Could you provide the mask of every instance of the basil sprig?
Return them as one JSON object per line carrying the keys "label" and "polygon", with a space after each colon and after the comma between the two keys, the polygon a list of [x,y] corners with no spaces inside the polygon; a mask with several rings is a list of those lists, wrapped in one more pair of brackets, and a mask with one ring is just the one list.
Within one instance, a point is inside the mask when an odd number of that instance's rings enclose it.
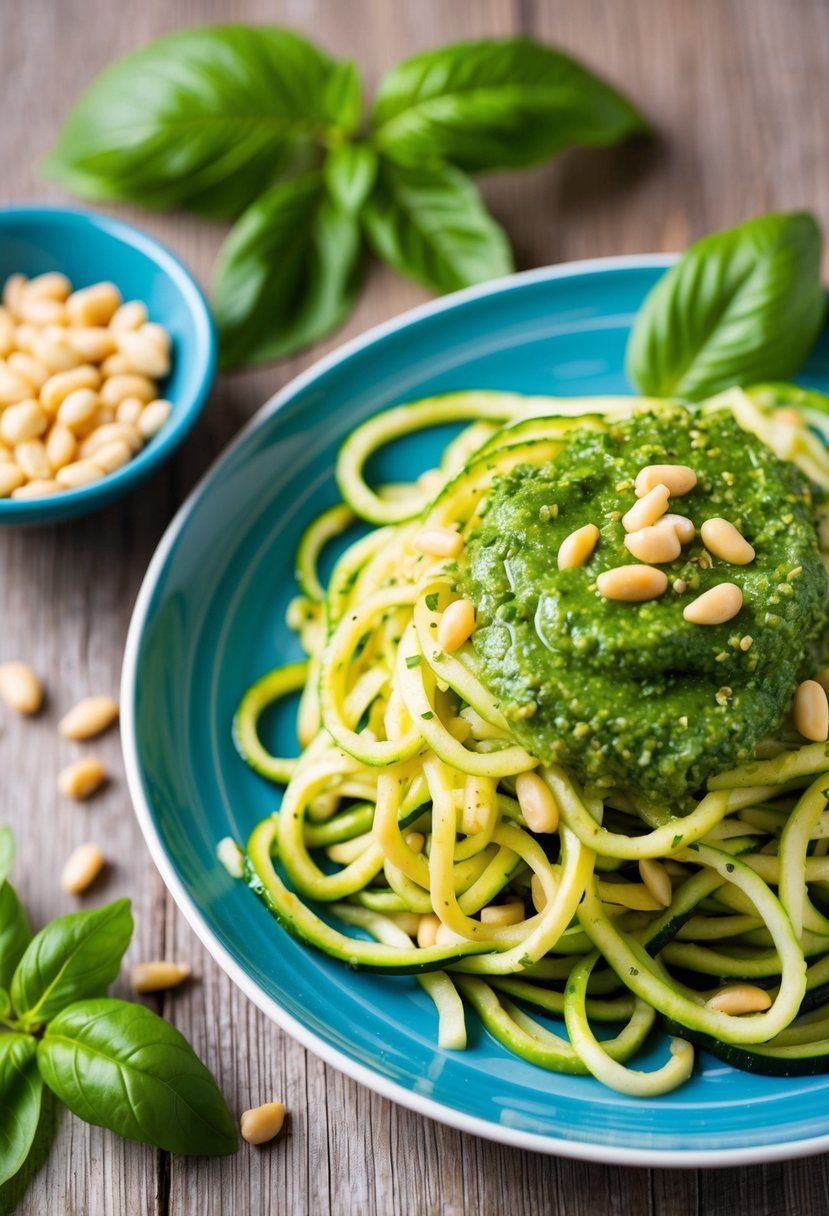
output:
{"label": "basil sprig", "polygon": [[14,841],[8,828],[0,827],[0,964],[0,1185],[17,1173],[30,1152],[36,1136],[44,1085],[76,1115],[88,1122],[172,1152],[191,1155],[221,1155],[237,1151],[235,1123],[215,1082],[181,1033],[145,1006],[104,996],[116,976],[134,929],[129,900],[122,899],[99,909],[59,917],[33,937],[16,893],[5,877],[14,855]]}
{"label": "basil sprig", "polygon": [[231,25],[188,30],[163,37],[111,65],[75,104],[44,167],[47,176],[90,200],[122,200],[160,208],[184,208],[208,217],[238,219],[219,256],[214,295],[223,367],[261,362],[287,355],[324,337],[345,319],[359,291],[364,241],[397,271],[437,291],[455,290],[511,271],[513,263],[509,241],[466,174],[535,165],[574,145],[608,146],[648,130],[639,112],[611,86],[562,52],[526,38],[458,43],[415,56],[393,67],[382,82],[363,130],[361,82],[355,64],[336,60],[284,28]]}
{"label": "basil sprig", "polygon": [[767,214],[737,227],[705,237],[692,246],[656,284],[641,307],[626,350],[628,374],[634,385],[645,394],[698,400],[732,386],[787,379],[798,371],[818,336],[826,309],[821,278],[821,232],[813,216],[807,213]]}

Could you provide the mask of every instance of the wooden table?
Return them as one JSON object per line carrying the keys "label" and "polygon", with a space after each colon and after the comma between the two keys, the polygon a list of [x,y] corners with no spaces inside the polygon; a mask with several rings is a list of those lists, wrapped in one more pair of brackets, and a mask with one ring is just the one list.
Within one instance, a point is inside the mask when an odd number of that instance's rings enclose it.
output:
{"label": "wooden table", "polygon": [[[810,1214],[829,1210],[828,1158],[708,1173],[653,1171],[581,1164],[509,1149],[463,1135],[393,1105],[320,1063],[266,1020],[233,986],[198,943],[160,881],[132,816],[114,732],[97,748],[113,773],[109,788],[87,805],[68,805],[55,794],[54,773],[78,750],[55,734],[57,716],[87,691],[116,691],[129,615],[147,563],[173,512],[205,468],[258,406],[325,349],[426,298],[421,290],[375,267],[359,305],[342,333],[315,350],[265,369],[221,378],[200,424],[180,455],[144,490],[106,514],[58,529],[0,532],[0,658],[27,658],[48,684],[49,705],[34,722],[0,714],[0,817],[17,828],[21,854],[15,878],[35,925],[75,906],[56,881],[62,862],[77,842],[98,839],[114,865],[86,903],[127,895],[135,902],[136,934],[127,962],[155,956],[191,961],[197,979],[156,1006],[188,1036],[213,1070],[234,1112],[278,1096],[292,1112],[288,1132],[275,1144],[218,1161],[182,1160],[86,1126],[66,1113],[48,1120],[48,1141],[19,1178],[0,1192],[0,1209],[51,1216],[62,1213],[359,1214],[561,1213],[570,1216],[653,1213]],[[511,233],[521,267],[606,254],[680,248],[698,235],[768,209],[805,206],[829,222],[829,6],[822,0],[270,0],[143,0],[130,4],[91,4],[86,0],[28,0],[7,9],[0,45],[0,203],[63,198],[39,178],[37,166],[77,93],[110,60],[166,30],[219,20],[280,21],[359,61],[370,88],[393,61],[446,40],[523,32],[555,41],[602,70],[634,97],[659,128],[652,146],[567,155],[549,168],[485,182],[486,195]],[[162,216],[122,207],[118,212],[166,240],[207,284],[223,228],[180,215]]]}

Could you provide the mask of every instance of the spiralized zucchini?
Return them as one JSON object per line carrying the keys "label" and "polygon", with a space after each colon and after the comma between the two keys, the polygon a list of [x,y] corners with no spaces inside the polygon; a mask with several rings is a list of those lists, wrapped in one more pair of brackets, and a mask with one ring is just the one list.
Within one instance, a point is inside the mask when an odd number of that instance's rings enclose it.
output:
{"label": "spiralized zucchini", "polygon": [[[286,786],[280,810],[257,826],[247,846],[247,879],[289,933],[354,967],[414,975],[435,1003],[440,1047],[466,1047],[465,1006],[472,1006],[488,1031],[511,1051],[544,1069],[587,1075],[631,1096],[659,1096],[688,1080],[697,1042],[743,1068],[786,1074],[829,1070],[829,860],[824,855],[828,838],[829,744],[792,748],[770,740],[759,759],[712,778],[694,806],[650,808],[628,795],[584,789],[560,766],[545,768],[519,744],[479,675],[471,645],[443,654],[436,640],[441,615],[457,595],[454,560],[426,556],[411,544],[418,529],[471,529],[493,478],[523,461],[545,461],[562,449],[574,424],[601,427],[633,407],[628,399],[557,401],[488,392],[453,395],[391,410],[357,429],[343,447],[336,476],[345,502],[326,511],[305,533],[296,560],[302,596],[289,614],[308,658],[263,676],[242,699],[233,730],[241,754],[262,777]],[[447,447],[441,466],[404,487],[370,488],[363,473],[369,456],[398,437],[453,420],[469,423]],[[258,737],[258,717],[274,700],[301,689],[298,760],[270,756]],[[788,438],[774,429],[775,389],[734,391],[703,408],[732,408],[739,422],[781,452]],[[558,829],[539,836],[524,822],[515,778],[533,769],[542,777],[559,811]],[[347,546],[325,588],[317,571],[321,549],[357,519],[379,526]],[[811,431],[788,453],[816,483],[829,487],[829,456]],[[766,990],[753,1012],[728,1012],[707,1003],[724,982]],[[643,1072],[633,1060],[657,1022],[673,1035],[664,1063]],[[619,1028],[612,1039],[595,1029],[615,1022]]]}

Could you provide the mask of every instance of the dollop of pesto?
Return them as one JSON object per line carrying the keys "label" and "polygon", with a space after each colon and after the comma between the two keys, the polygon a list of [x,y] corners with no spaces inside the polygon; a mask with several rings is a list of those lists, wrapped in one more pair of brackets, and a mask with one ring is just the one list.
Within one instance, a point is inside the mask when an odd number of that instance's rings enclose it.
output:
{"label": "dollop of pesto", "polygon": [[[461,568],[462,584],[478,610],[473,642],[484,683],[495,694],[516,738],[543,762],[563,764],[590,783],[633,790],[662,802],[701,788],[709,776],[752,758],[757,742],[778,728],[800,678],[809,673],[809,652],[828,625],[827,578],[818,547],[812,488],[795,465],[779,460],[764,444],[741,428],[727,409],[706,415],[668,404],[663,408],[638,413],[601,431],[577,429],[557,457],[541,465],[524,464],[494,480],[478,525],[468,539]],[[670,580],[666,594],[641,604],[604,600],[595,587],[599,573],[635,560],[625,547],[621,517],[635,501],[633,483],[639,469],[654,463],[686,464],[697,471],[697,488],[670,503],[670,511],[690,517],[698,534],[675,561],[661,566]],[[698,595],[724,580],[740,585],[745,600],[739,615],[722,625],[700,626],[684,621],[683,608]],[[701,524],[712,516],[729,519],[756,549],[754,562],[734,567],[708,553],[698,536]],[[600,528],[600,540],[585,568],[557,569],[558,546],[571,532],[589,522]]]}

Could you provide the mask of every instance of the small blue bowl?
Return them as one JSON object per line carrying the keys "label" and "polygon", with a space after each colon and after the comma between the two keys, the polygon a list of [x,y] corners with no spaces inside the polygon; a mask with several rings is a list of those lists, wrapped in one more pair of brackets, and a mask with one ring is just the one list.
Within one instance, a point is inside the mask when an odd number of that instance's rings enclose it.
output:
{"label": "small blue bowl", "polygon": [[0,208],[0,284],[16,271],[30,277],[55,269],[67,275],[76,289],[105,279],[116,283],[125,300],[143,300],[151,320],[161,323],[171,334],[173,345],[172,373],[160,386],[159,395],[171,401],[174,410],[168,422],[128,465],[88,486],[39,499],[21,501],[0,498],[0,524],[44,524],[68,520],[99,509],[136,487],[173,453],[195,422],[207,398],[215,374],[217,345],[215,331],[206,300],[190,272],[159,242],[125,222],[101,214],[43,206]]}

